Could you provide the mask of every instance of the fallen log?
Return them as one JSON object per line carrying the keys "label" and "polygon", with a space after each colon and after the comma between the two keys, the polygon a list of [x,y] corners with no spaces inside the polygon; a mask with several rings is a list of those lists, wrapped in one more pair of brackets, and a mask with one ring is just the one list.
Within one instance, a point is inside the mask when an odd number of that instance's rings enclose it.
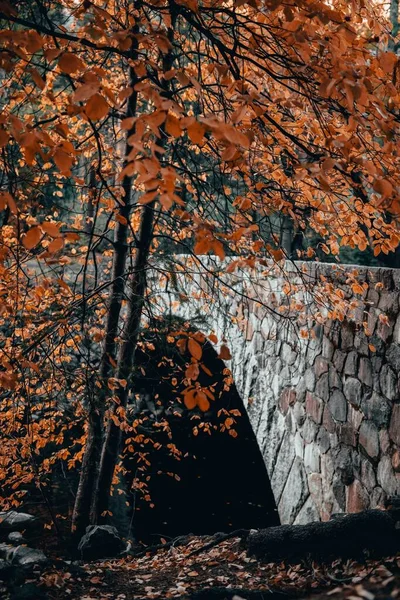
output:
{"label": "fallen log", "polygon": [[362,559],[367,557],[376,558],[396,554],[400,549],[400,536],[399,531],[396,527],[397,520],[395,511],[368,510],[360,513],[340,515],[327,522],[313,522],[306,525],[284,525],[256,531],[251,529],[246,542],[248,554],[256,557],[266,562],[275,562],[283,560],[293,562],[308,558],[323,561],[338,558],[346,558]]}

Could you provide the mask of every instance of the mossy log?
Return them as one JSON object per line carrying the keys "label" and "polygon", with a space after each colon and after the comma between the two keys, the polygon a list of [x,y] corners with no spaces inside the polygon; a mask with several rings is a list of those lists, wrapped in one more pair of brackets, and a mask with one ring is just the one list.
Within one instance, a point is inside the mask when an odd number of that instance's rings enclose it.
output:
{"label": "mossy log", "polygon": [[336,558],[353,558],[358,559],[367,557],[376,558],[394,554],[400,550],[400,534],[396,526],[398,519],[397,511],[368,510],[360,513],[344,515],[340,515],[327,522],[315,522],[304,525],[286,525],[250,532],[246,542],[248,554],[267,562],[275,562],[283,560],[291,562],[309,558],[323,561]]}

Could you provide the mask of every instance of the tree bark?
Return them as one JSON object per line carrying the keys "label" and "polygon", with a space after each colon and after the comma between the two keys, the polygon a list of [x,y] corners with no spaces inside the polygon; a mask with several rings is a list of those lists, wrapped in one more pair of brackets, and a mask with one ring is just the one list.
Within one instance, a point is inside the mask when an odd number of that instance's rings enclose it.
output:
{"label": "tree bark", "polygon": [[[89,409],[87,439],[81,468],[80,477],[74,508],[72,520],[72,531],[78,537],[84,533],[86,526],[95,522],[90,512],[94,492],[99,475],[101,451],[104,439],[104,417],[107,392],[107,382],[112,369],[112,365],[116,352],[116,341],[119,330],[119,323],[121,308],[125,287],[125,268],[128,249],[127,242],[130,212],[132,207],[132,190],[133,178],[125,176],[122,183],[123,194],[117,217],[114,238],[114,246],[113,265],[111,275],[111,285],[102,355],[99,370],[99,377],[101,388],[94,393],[88,395]],[[135,115],[137,106],[137,94],[134,90],[128,101],[126,113],[127,118]],[[134,89],[137,79],[134,69],[130,67],[130,86]],[[132,60],[136,56],[138,47],[135,36],[133,37],[132,52]],[[132,148],[126,141],[124,154],[125,158],[124,163]],[[126,140],[134,133],[134,126],[127,132]]]}
{"label": "tree bark", "polygon": [[[154,211],[156,200],[143,206],[138,235],[137,250],[134,264],[132,277],[129,285],[128,314],[122,337],[122,343],[118,354],[116,379],[128,381],[131,375],[134,363],[135,351],[139,335],[146,288],[146,272],[153,239]],[[96,522],[108,509],[113,477],[119,454],[121,442],[121,430],[110,417],[102,450],[99,475],[92,499],[91,516],[92,522]],[[169,6],[171,18],[171,26],[168,30],[168,38],[172,48],[163,58],[163,71],[167,73],[173,66],[173,53],[172,46],[175,22],[175,13],[173,0],[171,0]],[[128,385],[120,386],[116,392],[117,402],[111,410],[115,413],[118,407],[126,408],[128,393]],[[169,81],[164,79],[162,96],[168,97],[169,87]],[[167,138],[162,128],[161,130],[164,136],[157,140],[157,145],[162,148],[165,144]]]}

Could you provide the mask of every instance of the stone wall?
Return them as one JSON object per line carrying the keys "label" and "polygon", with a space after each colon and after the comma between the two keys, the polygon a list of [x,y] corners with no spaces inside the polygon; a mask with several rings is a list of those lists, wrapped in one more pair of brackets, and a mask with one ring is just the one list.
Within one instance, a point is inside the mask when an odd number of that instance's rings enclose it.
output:
{"label": "stone wall", "polygon": [[[174,310],[195,321],[195,314],[203,321],[203,328],[213,329],[231,347],[232,359],[228,363],[246,407],[266,464],[283,523],[303,523],[313,520],[327,520],[333,512],[351,512],[381,505],[386,496],[400,492],[400,396],[399,392],[400,346],[399,271],[305,263],[285,268],[285,275],[275,267],[244,273],[221,271],[218,285],[207,273],[194,270],[189,283],[185,280],[187,303],[168,301]],[[339,319],[329,318],[336,309]]]}

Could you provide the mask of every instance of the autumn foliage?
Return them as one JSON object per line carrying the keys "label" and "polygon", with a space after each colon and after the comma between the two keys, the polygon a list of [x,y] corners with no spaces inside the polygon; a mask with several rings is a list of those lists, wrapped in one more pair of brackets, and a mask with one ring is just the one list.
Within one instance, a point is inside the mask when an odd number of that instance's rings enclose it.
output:
{"label": "autumn foliage", "polygon": [[[45,488],[48,474],[60,461],[69,468],[82,467],[73,520],[78,531],[104,514],[116,471],[128,394],[136,394],[131,374],[140,331],[155,308],[147,274],[152,269],[163,285],[175,286],[176,255],[190,255],[198,267],[207,253],[230,259],[229,270],[289,258],[273,225],[282,214],[297,232],[314,231],[325,254],[336,261],[342,246],[372,251],[375,256],[394,251],[399,243],[400,191],[399,124],[399,60],[388,48],[391,29],[378,3],[371,0],[336,1],[216,0],[55,1],[30,3],[1,1],[0,62],[1,71],[0,160],[0,315],[2,334],[0,354],[1,410],[0,483],[6,483],[3,502],[16,506],[30,484]],[[206,412],[215,398],[197,383],[205,335],[182,334],[177,341],[191,357],[183,377],[185,385],[179,401],[188,409]],[[314,258],[314,248],[298,248],[297,258]],[[230,351],[223,343],[220,356],[229,361]]]}

